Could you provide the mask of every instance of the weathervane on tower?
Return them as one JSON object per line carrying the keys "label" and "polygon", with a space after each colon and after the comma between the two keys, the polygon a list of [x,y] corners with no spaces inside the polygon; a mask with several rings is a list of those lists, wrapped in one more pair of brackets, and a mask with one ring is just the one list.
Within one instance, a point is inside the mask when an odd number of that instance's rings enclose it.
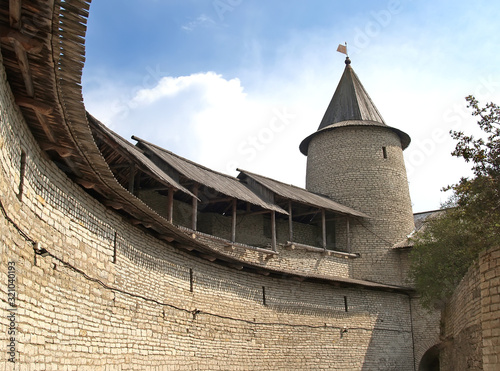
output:
{"label": "weathervane on tower", "polygon": [[345,63],[348,64],[352,63],[351,62],[348,55],[347,48],[347,42],[345,42],[345,45],[339,44],[337,51],[346,55],[346,59]]}

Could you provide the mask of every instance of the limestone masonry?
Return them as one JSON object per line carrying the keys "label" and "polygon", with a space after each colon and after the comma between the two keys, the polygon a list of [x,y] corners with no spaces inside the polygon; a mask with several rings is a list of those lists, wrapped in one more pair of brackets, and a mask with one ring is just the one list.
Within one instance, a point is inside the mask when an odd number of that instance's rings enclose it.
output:
{"label": "limestone masonry", "polygon": [[308,157],[306,190],[242,170],[237,178],[215,172],[137,137],[135,145],[120,137],[85,111],[79,85],[84,58],[84,34],[89,2],[81,0],[45,2],[30,0],[3,2],[0,6],[0,245],[2,352],[0,368],[8,370],[145,370],[429,370],[442,369],[495,369],[498,361],[498,279],[500,258],[497,251],[488,252],[469,273],[440,322],[441,312],[428,313],[420,308],[417,294],[405,278],[410,247],[404,242],[415,227],[402,151],[411,143],[407,134],[385,123],[347,59],[343,75],[318,130],[304,140],[299,149]]}

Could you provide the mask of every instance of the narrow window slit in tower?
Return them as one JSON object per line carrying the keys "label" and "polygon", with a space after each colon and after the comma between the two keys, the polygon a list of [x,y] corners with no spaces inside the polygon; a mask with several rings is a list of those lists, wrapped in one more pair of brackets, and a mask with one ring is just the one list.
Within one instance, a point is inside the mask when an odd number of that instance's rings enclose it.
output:
{"label": "narrow window slit in tower", "polygon": [[347,296],[344,296],[344,304],[345,312],[348,312],[348,307]]}
{"label": "narrow window slit in tower", "polygon": [[112,262],[115,263],[116,263],[117,259],[117,232],[114,233],[113,250],[113,257]]}
{"label": "narrow window slit in tower", "polygon": [[266,303],[266,291],[265,286],[262,286],[262,294],[263,304],[264,306],[268,305]]}
{"label": "narrow window slit in tower", "polygon": [[193,274],[193,270],[191,267],[189,270],[190,287],[190,292],[193,292],[194,290],[194,285]]}
{"label": "narrow window slit in tower", "polygon": [[383,157],[385,159],[387,159],[387,150],[385,146],[382,147]]}
{"label": "narrow window slit in tower", "polygon": [[20,178],[18,190],[18,199],[21,200],[23,195],[24,189],[24,181],[26,170],[26,153],[23,151],[21,151],[20,166]]}

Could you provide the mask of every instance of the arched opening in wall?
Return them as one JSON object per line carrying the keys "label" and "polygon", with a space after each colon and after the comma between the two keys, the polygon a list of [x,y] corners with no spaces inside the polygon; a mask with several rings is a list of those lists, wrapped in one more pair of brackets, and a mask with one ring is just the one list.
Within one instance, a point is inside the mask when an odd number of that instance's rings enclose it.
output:
{"label": "arched opening in wall", "polygon": [[439,350],[437,344],[426,351],[424,355],[423,355],[419,365],[418,371],[439,371],[440,369],[439,354]]}

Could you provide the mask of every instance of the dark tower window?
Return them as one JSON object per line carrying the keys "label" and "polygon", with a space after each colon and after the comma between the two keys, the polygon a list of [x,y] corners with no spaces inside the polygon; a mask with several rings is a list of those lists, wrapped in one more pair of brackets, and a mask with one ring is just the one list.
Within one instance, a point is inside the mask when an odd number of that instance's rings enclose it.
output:
{"label": "dark tower window", "polygon": [[20,179],[18,189],[18,195],[19,200],[22,200],[24,189],[24,181],[26,170],[26,153],[23,151],[21,151],[20,166]]}
{"label": "dark tower window", "polygon": [[385,146],[383,148],[382,146],[383,158],[386,159],[387,159],[387,150]]}

